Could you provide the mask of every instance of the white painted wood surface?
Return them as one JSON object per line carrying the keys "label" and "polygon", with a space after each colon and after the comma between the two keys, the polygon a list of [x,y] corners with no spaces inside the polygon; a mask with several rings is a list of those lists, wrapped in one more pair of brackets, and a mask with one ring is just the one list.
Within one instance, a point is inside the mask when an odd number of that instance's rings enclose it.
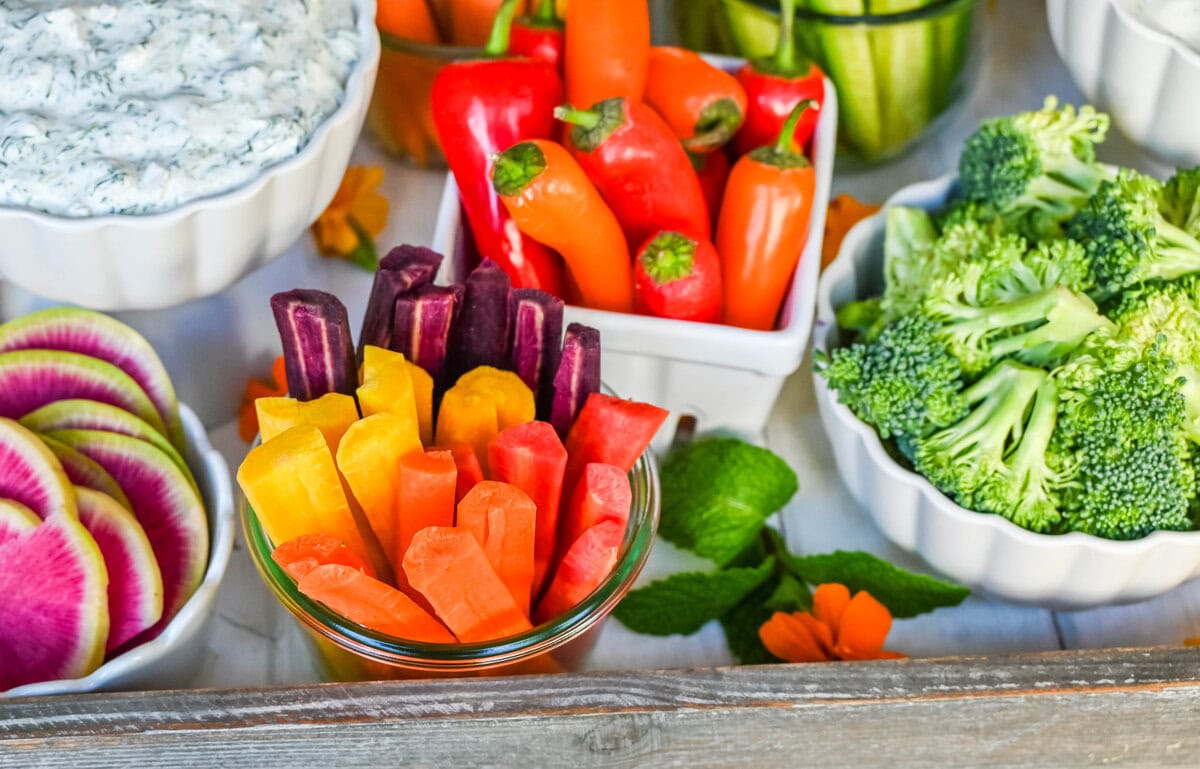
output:
{"label": "white painted wood surface", "polygon": [[[231,420],[247,376],[265,373],[279,346],[266,298],[275,291],[301,286],[326,288],[343,297],[353,317],[362,317],[370,275],[345,263],[320,259],[306,238],[277,261],[219,295],[164,312],[122,314],[123,319],[142,330],[163,354],[183,399],[193,405],[213,430],[213,440],[235,470],[246,450]],[[1199,581],[1138,605],[1063,613],[1006,605],[974,596],[961,606],[895,624],[889,647],[917,657],[1145,645],[1176,645],[1189,636],[1200,636],[1200,585]],[[989,19],[989,44],[977,89],[954,120],[909,156],[872,171],[835,174],[834,189],[879,202],[900,186],[952,170],[962,139],[982,117],[1036,107],[1048,92],[1078,103],[1082,98],[1052,49],[1041,0],[999,0]],[[851,500],[839,480],[813,402],[808,362],[786,385],[765,436],[766,443],[785,458],[800,474],[800,493],[781,515],[791,548],[804,553],[863,548],[910,568],[921,569],[921,562],[890,545]],[[298,627],[267,592],[239,543],[219,598],[205,658],[192,683],[198,687],[239,687],[317,682],[318,678]],[[653,638],[635,635],[613,621],[607,623],[588,666],[594,670],[721,665],[731,661],[720,630],[714,624],[692,637]],[[354,162],[385,165],[384,191],[394,207],[382,244],[430,242],[442,174],[410,168],[383,158],[368,142],[361,143]],[[1161,174],[1163,170],[1114,132],[1101,157]],[[642,581],[687,567],[688,557],[660,543]],[[6,285],[2,303],[6,317],[23,312],[38,303]]]}

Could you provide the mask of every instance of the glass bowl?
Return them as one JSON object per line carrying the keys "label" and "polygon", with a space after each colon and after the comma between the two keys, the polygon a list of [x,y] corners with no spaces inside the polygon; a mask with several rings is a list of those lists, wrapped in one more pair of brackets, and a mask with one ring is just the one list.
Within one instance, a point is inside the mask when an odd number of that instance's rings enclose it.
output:
{"label": "glass bowl", "polygon": [[[794,33],[798,50],[821,67],[837,89],[839,100],[839,153],[867,166],[903,154],[947,116],[951,107],[961,103],[974,85],[982,58],[982,26],[978,0],[937,0],[905,12],[886,14],[838,15],[819,13],[801,8],[796,11]],[[716,31],[710,33],[712,40],[742,57],[753,58],[769,56],[775,49],[780,29],[776,0],[717,0],[722,7],[715,17]],[[676,22],[682,29],[693,2],[676,0]],[[863,0],[859,5],[869,9],[873,3]]]}
{"label": "glass bowl", "polygon": [[445,167],[445,162],[432,116],[431,91],[434,79],[443,66],[451,62],[482,57],[482,49],[476,48],[416,42],[380,32],[382,46],[378,73],[367,116],[367,128],[385,151],[398,158],[407,158],[420,167]]}
{"label": "glass bowl", "polygon": [[522,634],[486,642],[466,644],[434,644],[417,642],[383,634],[354,623],[299,592],[293,580],[270,558],[273,547],[243,494],[239,502],[246,543],[252,559],[265,583],[303,628],[313,646],[324,678],[329,681],[354,681],[500,674],[569,672],[579,670],[595,642],[600,623],[631,588],[646,561],[658,525],[660,502],[658,471],[651,452],[645,452],[629,474],[632,491],[632,509],[617,564],[603,583],[587,598],[567,612]]}

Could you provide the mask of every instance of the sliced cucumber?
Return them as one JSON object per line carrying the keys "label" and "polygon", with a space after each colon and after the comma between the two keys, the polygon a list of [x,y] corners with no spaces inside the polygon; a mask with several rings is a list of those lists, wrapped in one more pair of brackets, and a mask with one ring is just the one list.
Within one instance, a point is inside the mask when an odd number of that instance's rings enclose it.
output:
{"label": "sliced cucumber", "polygon": [[[881,144],[877,149],[878,155],[897,150],[916,137],[930,121],[934,113],[935,65],[935,49],[933,23],[930,19],[874,27],[870,34],[879,91],[881,114]],[[871,14],[887,15],[916,10],[928,4],[928,0],[868,0]]]}
{"label": "sliced cucumber", "polygon": [[746,0],[723,0],[724,10],[730,41],[739,55],[749,59],[769,57],[775,50],[779,34],[779,21],[776,13]]}
{"label": "sliced cucumber", "polygon": [[[876,157],[883,145],[883,131],[880,92],[871,45],[870,33],[866,25],[858,24],[837,25],[800,21],[797,28],[813,26],[817,28],[802,33],[801,40],[815,41],[820,50],[811,52],[834,83],[838,94],[840,135],[844,144],[854,152],[866,158]],[[866,14],[865,0],[810,0],[807,4],[812,11],[834,15],[857,16]]]}

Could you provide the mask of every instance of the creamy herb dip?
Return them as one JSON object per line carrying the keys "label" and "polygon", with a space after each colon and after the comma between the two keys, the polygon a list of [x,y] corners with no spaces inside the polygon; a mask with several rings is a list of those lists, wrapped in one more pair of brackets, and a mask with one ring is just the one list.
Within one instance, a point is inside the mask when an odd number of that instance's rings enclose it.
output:
{"label": "creamy herb dip", "polygon": [[0,204],[68,216],[154,213],[240,186],[273,164],[299,152],[319,124],[337,108],[344,95],[347,78],[360,53],[353,0],[1,0],[0,5]]}
{"label": "creamy herb dip", "polygon": [[1148,26],[1176,38],[1187,45],[1191,50],[1200,52],[1200,0],[1122,0],[1123,7]]}

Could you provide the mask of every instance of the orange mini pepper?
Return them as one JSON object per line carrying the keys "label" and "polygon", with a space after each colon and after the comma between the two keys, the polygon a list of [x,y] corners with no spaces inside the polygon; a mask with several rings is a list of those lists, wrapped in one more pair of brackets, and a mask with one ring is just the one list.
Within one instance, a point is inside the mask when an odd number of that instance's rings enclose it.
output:
{"label": "orange mini pepper", "polygon": [[734,166],[727,182],[716,230],[716,245],[723,264],[724,319],[727,324],[753,329],[772,330],[806,240],[815,189],[815,172],[805,156],[792,150],[792,134],[802,113],[817,104],[814,100],[805,100],[793,109],[774,146],[761,147],[742,157]]}
{"label": "orange mini pepper", "polygon": [[578,163],[564,147],[552,141],[535,140],[518,143],[495,157],[492,173],[492,184],[522,233],[560,253],[577,284],[584,306],[621,312],[631,312],[633,308],[632,273],[630,252],[622,229],[615,216]]}
{"label": "orange mini pepper", "polygon": [[565,52],[564,69],[567,101],[572,104],[587,106],[608,98],[623,97],[632,100],[641,100],[645,91],[650,47],[650,20],[647,0],[584,0],[569,4],[566,11]]}
{"label": "orange mini pepper", "polygon": [[654,47],[650,49],[645,101],[664,118],[686,149],[693,152],[711,152],[729,141],[743,124],[747,106],[746,92],[734,76],[710,64],[694,52],[678,47]]}

